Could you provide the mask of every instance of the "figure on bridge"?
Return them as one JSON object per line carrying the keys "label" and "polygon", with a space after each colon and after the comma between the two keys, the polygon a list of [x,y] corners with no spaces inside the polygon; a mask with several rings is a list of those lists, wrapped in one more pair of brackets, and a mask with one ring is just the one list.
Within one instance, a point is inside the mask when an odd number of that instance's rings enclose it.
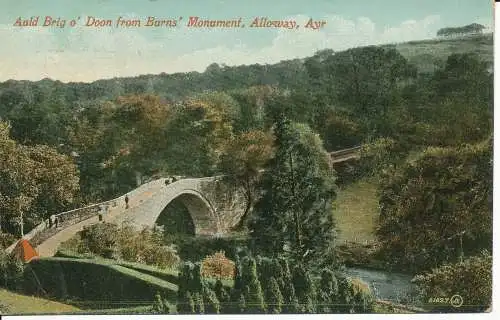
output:
{"label": "figure on bridge", "polygon": [[128,209],[129,207],[129,200],[128,193],[125,197],[125,201],[126,207],[124,208]]}
{"label": "figure on bridge", "polygon": [[167,185],[168,187],[168,185],[177,181],[177,178],[175,176],[171,176],[165,179],[165,185]]}

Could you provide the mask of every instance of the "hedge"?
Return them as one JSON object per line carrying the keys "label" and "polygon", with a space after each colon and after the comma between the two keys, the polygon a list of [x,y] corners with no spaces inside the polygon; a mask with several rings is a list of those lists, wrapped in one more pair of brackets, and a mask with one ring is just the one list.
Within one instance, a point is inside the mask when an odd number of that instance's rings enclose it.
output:
{"label": "hedge", "polygon": [[58,258],[44,258],[30,262],[25,271],[24,287],[27,294],[41,294],[62,300],[71,298],[94,306],[98,303],[101,308],[115,308],[131,306],[153,305],[155,294],[159,293],[169,300],[174,301],[176,297],[177,286],[164,280],[122,266],[100,261],[80,259]]}
{"label": "hedge", "polygon": [[178,272],[174,270],[165,269],[161,269],[154,267],[137,263],[127,262],[120,262],[116,264],[142,273],[147,274],[174,284],[178,284]]}
{"label": "hedge", "polygon": [[198,237],[178,237],[172,240],[177,247],[178,254],[183,261],[199,261],[205,258],[206,256],[211,255],[219,251],[224,251],[226,257],[234,261],[239,254],[238,251],[246,251],[248,246],[248,239],[244,237],[235,237],[237,236],[220,238],[212,237],[196,236]]}

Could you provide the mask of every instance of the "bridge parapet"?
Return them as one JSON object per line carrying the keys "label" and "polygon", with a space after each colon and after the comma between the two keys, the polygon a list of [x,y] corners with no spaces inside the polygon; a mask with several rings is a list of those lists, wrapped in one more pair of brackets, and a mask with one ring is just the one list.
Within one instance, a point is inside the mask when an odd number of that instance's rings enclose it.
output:
{"label": "bridge parapet", "polygon": [[[123,195],[114,199],[71,210],[53,215],[58,221],[58,226],[57,230],[54,226],[50,227],[49,219],[44,220],[29,232],[25,234],[22,238],[28,240],[35,247],[55,234],[68,227],[84,220],[89,219],[107,211],[108,208],[115,208],[120,206],[125,207],[124,202],[125,195]],[[158,184],[163,183],[164,179],[159,179],[142,185],[128,193],[129,197],[132,197],[137,194],[142,193],[148,189]],[[8,253],[12,252],[17,243],[17,241],[6,249],[7,254]]]}

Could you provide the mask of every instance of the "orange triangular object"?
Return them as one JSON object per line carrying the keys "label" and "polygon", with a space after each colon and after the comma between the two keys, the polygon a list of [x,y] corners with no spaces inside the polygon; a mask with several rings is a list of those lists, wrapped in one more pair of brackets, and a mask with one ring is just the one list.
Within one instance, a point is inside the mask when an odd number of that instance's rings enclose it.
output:
{"label": "orange triangular object", "polygon": [[39,256],[37,252],[32,246],[26,239],[22,239],[18,241],[18,242],[12,253],[16,257],[22,261],[28,263],[26,262],[30,262],[33,258],[38,258]]}

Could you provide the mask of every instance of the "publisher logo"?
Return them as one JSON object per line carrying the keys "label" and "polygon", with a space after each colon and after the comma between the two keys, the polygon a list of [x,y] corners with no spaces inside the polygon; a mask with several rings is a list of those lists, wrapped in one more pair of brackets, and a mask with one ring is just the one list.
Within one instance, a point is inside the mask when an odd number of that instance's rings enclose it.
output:
{"label": "publisher logo", "polygon": [[463,302],[463,298],[459,295],[455,294],[457,295],[453,295],[450,300],[450,303],[453,307],[458,308],[462,306],[464,301]]}

